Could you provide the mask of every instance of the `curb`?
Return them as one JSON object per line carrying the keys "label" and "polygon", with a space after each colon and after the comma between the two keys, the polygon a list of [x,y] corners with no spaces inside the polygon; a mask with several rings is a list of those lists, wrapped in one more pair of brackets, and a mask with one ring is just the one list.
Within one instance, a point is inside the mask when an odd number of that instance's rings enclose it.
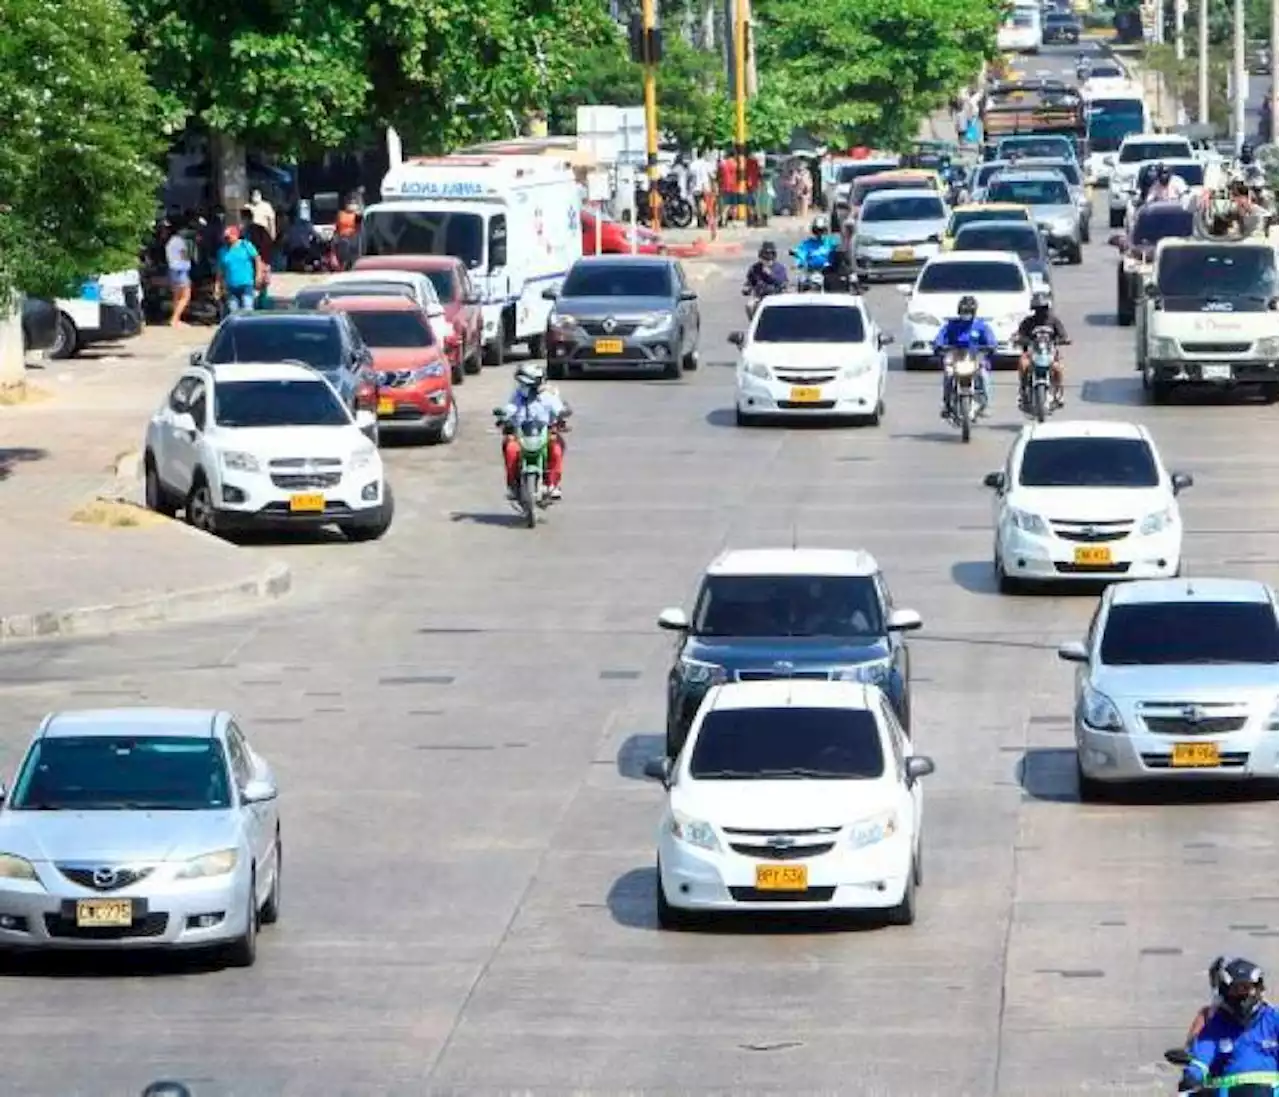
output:
{"label": "curb", "polygon": [[687,245],[669,245],[666,250],[667,254],[674,257],[689,260],[730,258],[740,256],[744,249],[744,243],[737,241],[698,241]]}
{"label": "curb", "polygon": [[209,587],[149,595],[129,602],[76,608],[70,610],[0,616],[0,644],[23,640],[96,636],[112,633],[129,627],[176,621],[206,614],[211,610],[225,611],[260,601],[279,599],[292,589],[292,574],[288,565],[277,563],[269,566],[256,577]]}

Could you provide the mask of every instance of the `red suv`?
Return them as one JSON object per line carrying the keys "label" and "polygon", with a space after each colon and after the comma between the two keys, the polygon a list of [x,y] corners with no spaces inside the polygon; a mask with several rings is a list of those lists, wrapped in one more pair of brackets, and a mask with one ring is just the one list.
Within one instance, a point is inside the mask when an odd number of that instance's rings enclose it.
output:
{"label": "red suv", "polygon": [[475,374],[481,371],[483,351],[483,316],[480,297],[471,284],[465,263],[460,259],[450,256],[398,255],[394,256],[366,256],[357,260],[353,269],[365,271],[390,270],[419,272],[427,275],[435,288],[448,320],[454,327],[456,343],[445,346],[446,355],[452,361],[460,360],[466,373]]}

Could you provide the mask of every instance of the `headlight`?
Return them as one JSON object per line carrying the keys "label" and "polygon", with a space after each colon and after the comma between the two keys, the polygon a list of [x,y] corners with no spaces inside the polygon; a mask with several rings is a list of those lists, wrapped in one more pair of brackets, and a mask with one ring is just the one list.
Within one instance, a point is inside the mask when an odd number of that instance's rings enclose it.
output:
{"label": "headlight", "polygon": [[1256,347],[1256,352],[1259,356],[1267,358],[1275,358],[1280,355],[1280,337],[1276,336],[1267,336],[1258,340]]}
{"label": "headlight", "polygon": [[673,809],[670,824],[671,833],[678,840],[693,846],[709,850],[719,850],[720,844],[714,830],[710,824],[704,821],[693,819]]}
{"label": "headlight", "polygon": [[842,378],[849,380],[857,378],[864,375],[870,371],[871,367],[871,363],[864,360],[850,365],[843,368],[841,372]]}
{"label": "headlight", "polygon": [[1280,696],[1278,696],[1276,702],[1267,719],[1266,730],[1273,731],[1280,731]]}
{"label": "headlight", "polygon": [[350,460],[350,467],[354,470],[366,468],[372,464],[377,454],[377,448],[371,445],[357,450],[352,453]]}
{"label": "headlight", "polygon": [[926,312],[912,310],[907,313],[906,319],[911,323],[926,326],[940,327],[942,323],[941,319]]}
{"label": "headlight", "polygon": [[771,379],[772,375],[771,371],[769,367],[759,362],[752,362],[745,367],[746,372],[751,376],[765,380]]}
{"label": "headlight", "polygon": [[1177,341],[1170,337],[1156,336],[1151,338],[1149,356],[1158,359],[1175,359],[1181,357]]}
{"label": "headlight", "polygon": [[178,879],[195,879],[222,876],[232,872],[238,862],[238,852],[233,848],[210,853],[186,862],[176,874]]}
{"label": "headlight", "polygon": [[1007,512],[1010,522],[1018,529],[1030,534],[1042,536],[1048,535],[1049,531],[1048,525],[1042,517],[1033,513],[1010,507]]}
{"label": "headlight", "polygon": [[1094,730],[1117,732],[1123,731],[1123,725],[1117,709],[1111,700],[1103,694],[1086,685],[1081,694],[1079,710],[1083,722]]}
{"label": "headlight", "polygon": [[125,303],[124,290],[122,286],[114,285],[100,286],[100,292],[99,299],[101,303],[116,306],[123,306]]}
{"label": "headlight", "polygon": [[659,333],[670,329],[673,324],[673,318],[670,313],[652,314],[643,318],[636,328],[636,333],[650,334]]}
{"label": "headlight", "polygon": [[31,862],[19,856],[10,854],[0,853],[0,879],[25,880],[37,881],[38,877]]}
{"label": "headlight", "polygon": [[434,363],[429,365],[421,367],[411,372],[409,380],[410,383],[418,383],[428,379],[444,377],[445,369],[443,365],[438,363]]}
{"label": "headlight", "polygon": [[854,824],[851,828],[849,843],[855,849],[864,849],[894,837],[900,829],[900,823],[896,811],[887,811]]}
{"label": "headlight", "polygon": [[574,316],[567,314],[553,314],[549,320],[549,326],[556,330],[565,331],[574,329],[578,327],[578,321]]}
{"label": "headlight", "polygon": [[727,673],[724,668],[718,665],[682,657],[680,661],[681,674],[686,683],[696,685],[713,685],[727,680]]}
{"label": "headlight", "polygon": [[256,457],[249,453],[237,451],[227,451],[222,454],[222,462],[224,469],[255,473],[260,471],[260,464]]}
{"label": "headlight", "polygon": [[840,669],[835,676],[838,680],[881,686],[885,684],[891,677],[891,661],[884,660],[847,667]]}
{"label": "headlight", "polygon": [[1140,535],[1152,535],[1160,532],[1172,525],[1174,516],[1172,508],[1168,507],[1158,512],[1148,515],[1142,522],[1139,529]]}

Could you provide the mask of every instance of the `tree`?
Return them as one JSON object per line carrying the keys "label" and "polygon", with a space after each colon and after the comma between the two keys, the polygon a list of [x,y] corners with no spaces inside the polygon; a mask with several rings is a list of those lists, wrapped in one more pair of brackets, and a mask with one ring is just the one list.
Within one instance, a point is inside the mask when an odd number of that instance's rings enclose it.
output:
{"label": "tree", "polygon": [[[52,297],[67,293],[86,277],[135,265],[142,238],[154,217],[156,189],[161,178],[153,163],[161,150],[156,139],[159,104],[137,57],[128,50],[129,23],[117,0],[0,0],[0,102],[6,105],[0,133],[0,316],[11,322],[16,292]],[[22,379],[20,333],[17,352],[0,350],[0,383]]]}

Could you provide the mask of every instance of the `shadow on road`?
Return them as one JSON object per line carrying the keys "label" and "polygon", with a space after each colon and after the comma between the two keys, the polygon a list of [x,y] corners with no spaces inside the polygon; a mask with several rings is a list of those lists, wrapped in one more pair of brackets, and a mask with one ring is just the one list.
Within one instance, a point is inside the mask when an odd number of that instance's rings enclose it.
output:
{"label": "shadow on road", "polygon": [[7,480],[13,475],[17,465],[35,462],[45,459],[48,455],[48,451],[40,448],[24,447],[0,447],[0,482]]}
{"label": "shadow on road", "polygon": [[1087,313],[1084,318],[1086,325],[1098,328],[1118,328],[1114,311],[1105,313]]}
{"label": "shadow on road", "polygon": [[505,528],[514,528],[524,525],[525,520],[522,515],[513,511],[498,512],[451,512],[450,521],[456,523],[464,522],[475,525]]}
{"label": "shadow on road", "polygon": [[48,979],[113,979],[204,975],[224,969],[225,965],[216,950],[203,949],[165,951],[137,949],[115,951],[78,950],[0,953],[0,972],[3,976]]}

